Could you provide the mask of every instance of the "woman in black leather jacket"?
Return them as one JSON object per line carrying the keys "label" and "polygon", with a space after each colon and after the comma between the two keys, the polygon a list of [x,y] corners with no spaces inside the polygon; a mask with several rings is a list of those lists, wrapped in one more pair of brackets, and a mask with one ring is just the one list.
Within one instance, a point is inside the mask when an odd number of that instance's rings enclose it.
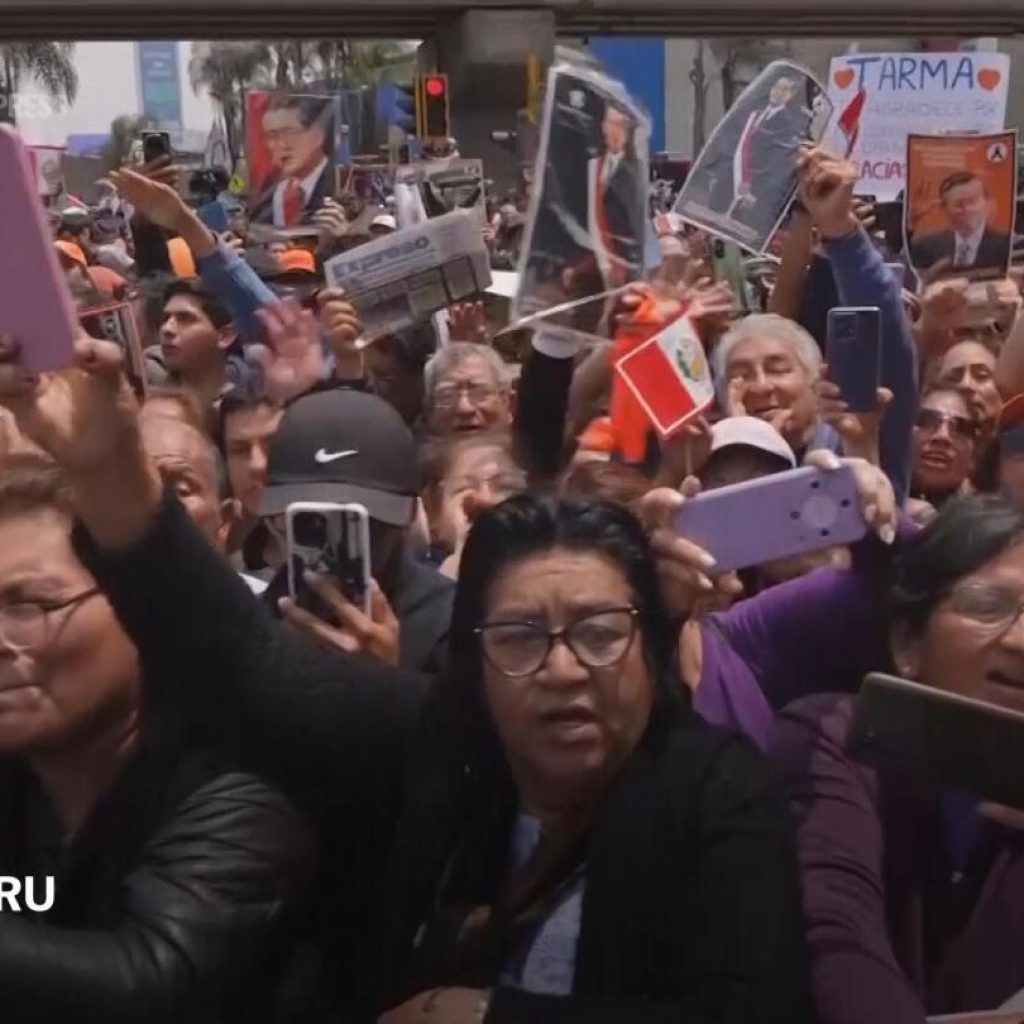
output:
{"label": "woman in black leather jacket", "polygon": [[6,1024],[56,1024],[72,1020],[108,1024],[217,1024],[281,1020],[272,992],[291,951],[290,917],[311,870],[312,846],[304,822],[282,797],[256,778],[179,743],[167,715],[150,716],[156,730],[142,713],[140,659],[95,581],[74,554],[70,540],[72,509],[57,472],[42,462],[5,463],[0,480],[0,877],[0,1016]]}

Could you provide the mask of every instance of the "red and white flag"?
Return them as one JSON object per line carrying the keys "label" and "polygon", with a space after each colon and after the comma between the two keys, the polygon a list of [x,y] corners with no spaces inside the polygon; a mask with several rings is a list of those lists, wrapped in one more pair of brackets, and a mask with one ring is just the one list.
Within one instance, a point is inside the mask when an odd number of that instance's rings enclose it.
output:
{"label": "red and white flag", "polygon": [[708,408],[714,400],[714,389],[709,366],[702,345],[691,320],[684,315],[669,324],[657,334],[635,348],[616,362],[615,369],[628,386],[662,439],[669,437],[690,419]]}
{"label": "red and white flag", "polygon": [[838,126],[846,140],[846,148],[845,157],[848,159],[852,153],[858,139],[862,116],[867,96],[865,88],[861,86],[856,94],[840,115],[837,121]]}

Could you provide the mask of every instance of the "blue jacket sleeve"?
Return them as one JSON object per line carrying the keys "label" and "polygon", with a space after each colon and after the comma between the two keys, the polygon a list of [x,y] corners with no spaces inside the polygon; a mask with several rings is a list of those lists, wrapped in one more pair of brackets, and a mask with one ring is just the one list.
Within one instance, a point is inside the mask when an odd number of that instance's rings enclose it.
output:
{"label": "blue jacket sleeve", "polygon": [[913,335],[903,309],[900,292],[880,253],[874,247],[866,231],[862,228],[845,238],[825,242],[842,305],[852,306],[876,306],[881,310],[882,333],[881,384],[893,392],[893,400],[883,419],[880,441],[881,468],[888,474],[901,506],[909,494],[912,465],[912,434],[918,399],[917,358]]}
{"label": "blue jacket sleeve", "polygon": [[218,240],[216,252],[196,260],[203,285],[227,307],[243,344],[259,343],[262,339],[262,325],[256,314],[263,305],[278,301],[276,296],[245,261],[222,241]]}

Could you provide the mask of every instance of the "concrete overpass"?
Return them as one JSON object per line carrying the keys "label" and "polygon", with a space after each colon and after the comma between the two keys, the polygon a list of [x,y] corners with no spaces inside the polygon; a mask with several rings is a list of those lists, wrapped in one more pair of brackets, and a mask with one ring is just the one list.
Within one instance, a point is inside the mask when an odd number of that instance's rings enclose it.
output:
{"label": "concrete overpass", "polygon": [[526,11],[551,18],[558,35],[613,34],[715,36],[739,35],[796,36],[1008,36],[1024,32],[1024,0],[649,0],[526,0],[515,5],[494,0],[185,0],[0,0],[0,42],[16,39],[261,38],[349,36],[427,38],[467,11]]}

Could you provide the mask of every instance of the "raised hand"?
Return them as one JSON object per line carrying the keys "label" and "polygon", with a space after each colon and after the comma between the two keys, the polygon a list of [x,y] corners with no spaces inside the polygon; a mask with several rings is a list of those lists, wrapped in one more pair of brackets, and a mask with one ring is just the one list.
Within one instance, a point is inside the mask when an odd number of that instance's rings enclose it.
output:
{"label": "raised hand", "polygon": [[854,190],[858,175],[855,165],[820,148],[807,147],[799,155],[797,167],[801,200],[824,239],[842,238],[858,229],[860,222],[854,208]]}
{"label": "raised hand", "polygon": [[277,404],[282,405],[309,390],[325,377],[327,370],[321,343],[319,326],[314,315],[300,306],[294,299],[267,304],[258,313],[265,330],[266,344],[248,347],[247,354],[262,366],[267,397]]}

